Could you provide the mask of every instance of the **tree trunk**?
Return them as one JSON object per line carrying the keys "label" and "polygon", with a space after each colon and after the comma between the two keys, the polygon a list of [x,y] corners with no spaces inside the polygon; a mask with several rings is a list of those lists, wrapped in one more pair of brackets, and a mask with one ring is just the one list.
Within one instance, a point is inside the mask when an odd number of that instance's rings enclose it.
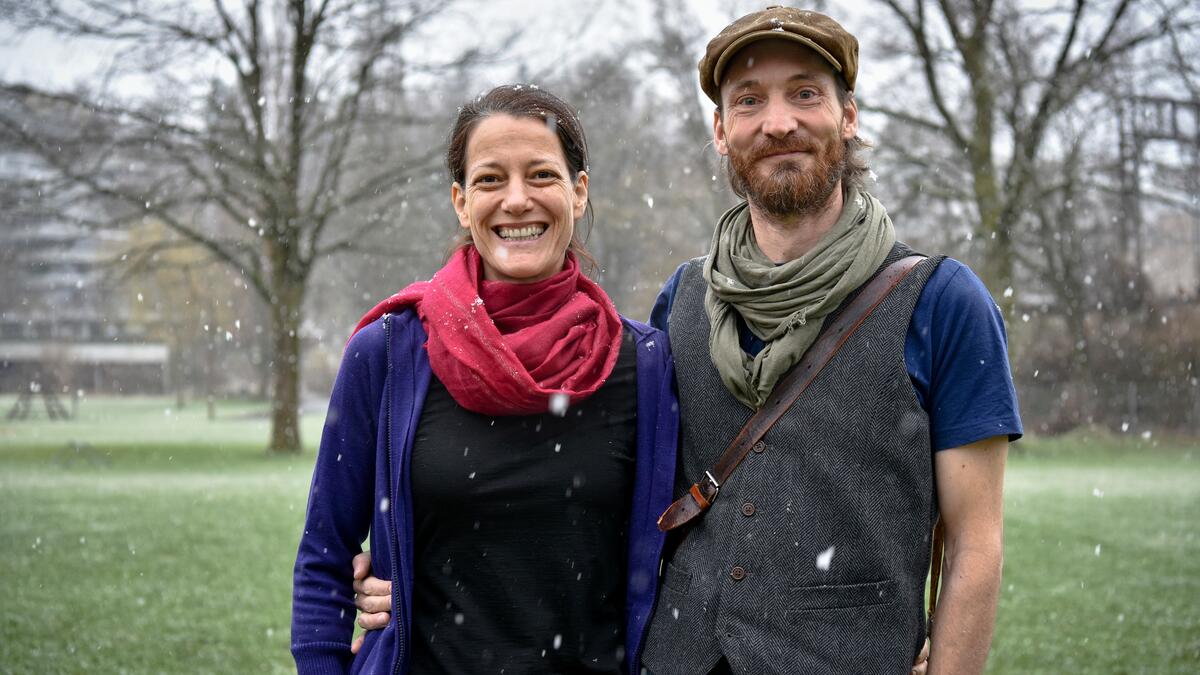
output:
{"label": "tree trunk", "polygon": [[981,277],[1001,310],[1006,321],[1011,321],[1014,315],[1015,303],[1014,294],[1008,290],[1013,288],[1014,253],[1011,236],[1011,224],[998,220],[985,219],[984,225],[986,236],[984,244],[984,256]]}
{"label": "tree trunk", "polygon": [[275,290],[275,301],[272,306],[272,358],[274,362],[272,370],[273,387],[272,406],[272,422],[269,449],[270,453],[299,453],[302,449],[299,427],[300,362],[301,350],[299,331],[304,287],[303,280],[292,280],[286,275],[274,275],[278,281]]}
{"label": "tree trunk", "polygon": [[981,277],[1007,319],[1011,319],[1015,303],[1011,291],[1014,256],[1012,251],[1011,228],[1012,224],[1006,216],[1004,200],[1012,195],[1003,195],[994,158],[994,143],[997,108],[995,94],[992,88],[992,73],[988,58],[989,44],[987,34],[983,28],[982,17],[976,17],[981,20],[973,37],[967,40],[961,45],[965,68],[970,78],[971,101],[974,110],[967,153],[971,168],[974,196],[980,219],[978,234],[983,238],[982,246],[983,256]]}

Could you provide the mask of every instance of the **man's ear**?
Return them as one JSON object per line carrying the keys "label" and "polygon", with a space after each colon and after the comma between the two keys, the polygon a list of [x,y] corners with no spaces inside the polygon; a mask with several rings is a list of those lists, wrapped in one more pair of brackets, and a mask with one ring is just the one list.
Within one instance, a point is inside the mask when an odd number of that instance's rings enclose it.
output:
{"label": "man's ear", "polygon": [[728,147],[723,126],[723,122],[721,113],[719,109],[714,109],[713,118],[713,140],[714,146],[719,154],[723,156],[728,156]]}
{"label": "man's ear", "polygon": [[469,229],[470,225],[469,213],[467,209],[466,200],[466,192],[458,182],[454,182],[451,187],[451,195],[452,205],[458,218],[461,227]]}
{"label": "man's ear", "polygon": [[849,140],[857,136],[858,107],[852,94],[843,108],[843,126],[841,136],[843,140]]}

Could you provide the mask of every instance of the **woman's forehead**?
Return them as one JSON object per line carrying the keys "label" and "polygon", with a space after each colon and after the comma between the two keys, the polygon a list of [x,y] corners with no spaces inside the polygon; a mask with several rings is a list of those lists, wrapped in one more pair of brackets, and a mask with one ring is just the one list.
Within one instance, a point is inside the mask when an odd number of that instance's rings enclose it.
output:
{"label": "woman's forehead", "polygon": [[517,117],[502,114],[489,116],[478,123],[470,136],[467,149],[468,164],[472,166],[487,163],[527,163],[531,161],[565,161],[559,139],[546,121],[537,118]]}

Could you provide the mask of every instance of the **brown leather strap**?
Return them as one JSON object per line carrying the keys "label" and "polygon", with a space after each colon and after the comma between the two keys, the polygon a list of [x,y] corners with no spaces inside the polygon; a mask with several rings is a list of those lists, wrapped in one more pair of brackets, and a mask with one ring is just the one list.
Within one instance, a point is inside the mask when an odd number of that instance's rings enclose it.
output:
{"label": "brown leather strap", "polygon": [[761,443],[764,435],[801,395],[849,338],[872,312],[924,257],[914,255],[897,260],[874,277],[810,347],[801,359],[777,384],[767,402],[747,422],[710,470],[706,471],[704,480],[693,485],[685,495],[670,505],[658,519],[658,528],[665,532],[675,529],[702,515],[716,498],[721,488],[752,448]]}
{"label": "brown leather strap", "polygon": [[928,599],[928,616],[929,628],[931,632],[938,599],[941,573],[942,573],[944,550],[944,524],[940,517],[934,525],[932,537],[932,546],[930,568],[930,583]]}

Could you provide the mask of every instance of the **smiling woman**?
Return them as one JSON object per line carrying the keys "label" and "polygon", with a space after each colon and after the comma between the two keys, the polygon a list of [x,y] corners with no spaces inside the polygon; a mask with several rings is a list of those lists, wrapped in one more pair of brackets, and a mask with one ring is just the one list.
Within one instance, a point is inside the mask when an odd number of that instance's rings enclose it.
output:
{"label": "smiling woman", "polygon": [[[671,499],[678,421],[664,334],[618,315],[606,293],[580,271],[579,257],[590,261],[575,227],[588,213],[587,144],[575,113],[555,96],[527,84],[496,88],[462,108],[451,131],[447,156],[453,204],[463,233],[445,266],[431,280],[410,285],[366,313],[344,352],[316,465],[294,576],[292,648],[300,673],[634,672],[655,594],[663,539],[654,521]],[[375,574],[391,582],[389,625],[370,634],[355,655],[350,642],[355,611],[351,561],[369,534]]]}
{"label": "smiling woman", "polygon": [[543,252],[540,262],[552,268],[556,257],[561,270],[564,247],[592,268],[595,264],[574,224],[582,218],[590,230],[592,215],[588,192],[588,149],[585,134],[573,110],[560,99],[532,85],[500,86],[463,106],[450,135],[446,163],[453,183],[451,198],[462,227],[468,231],[456,242],[461,246],[473,242],[485,259],[485,275],[499,272],[495,265],[511,252],[520,255],[513,271],[533,263],[538,257],[530,251],[496,246],[495,238],[509,240],[532,237],[539,231],[556,230],[537,248]]}
{"label": "smiling woman", "polygon": [[497,114],[480,121],[471,135],[466,156],[470,159],[465,176],[465,186],[456,180],[452,187],[452,200],[461,225],[469,230],[471,240],[484,260],[484,279],[523,283],[545,280],[561,270],[567,248],[573,238],[575,221],[582,216],[587,204],[587,173],[567,166],[558,139],[546,123],[540,120]]}

